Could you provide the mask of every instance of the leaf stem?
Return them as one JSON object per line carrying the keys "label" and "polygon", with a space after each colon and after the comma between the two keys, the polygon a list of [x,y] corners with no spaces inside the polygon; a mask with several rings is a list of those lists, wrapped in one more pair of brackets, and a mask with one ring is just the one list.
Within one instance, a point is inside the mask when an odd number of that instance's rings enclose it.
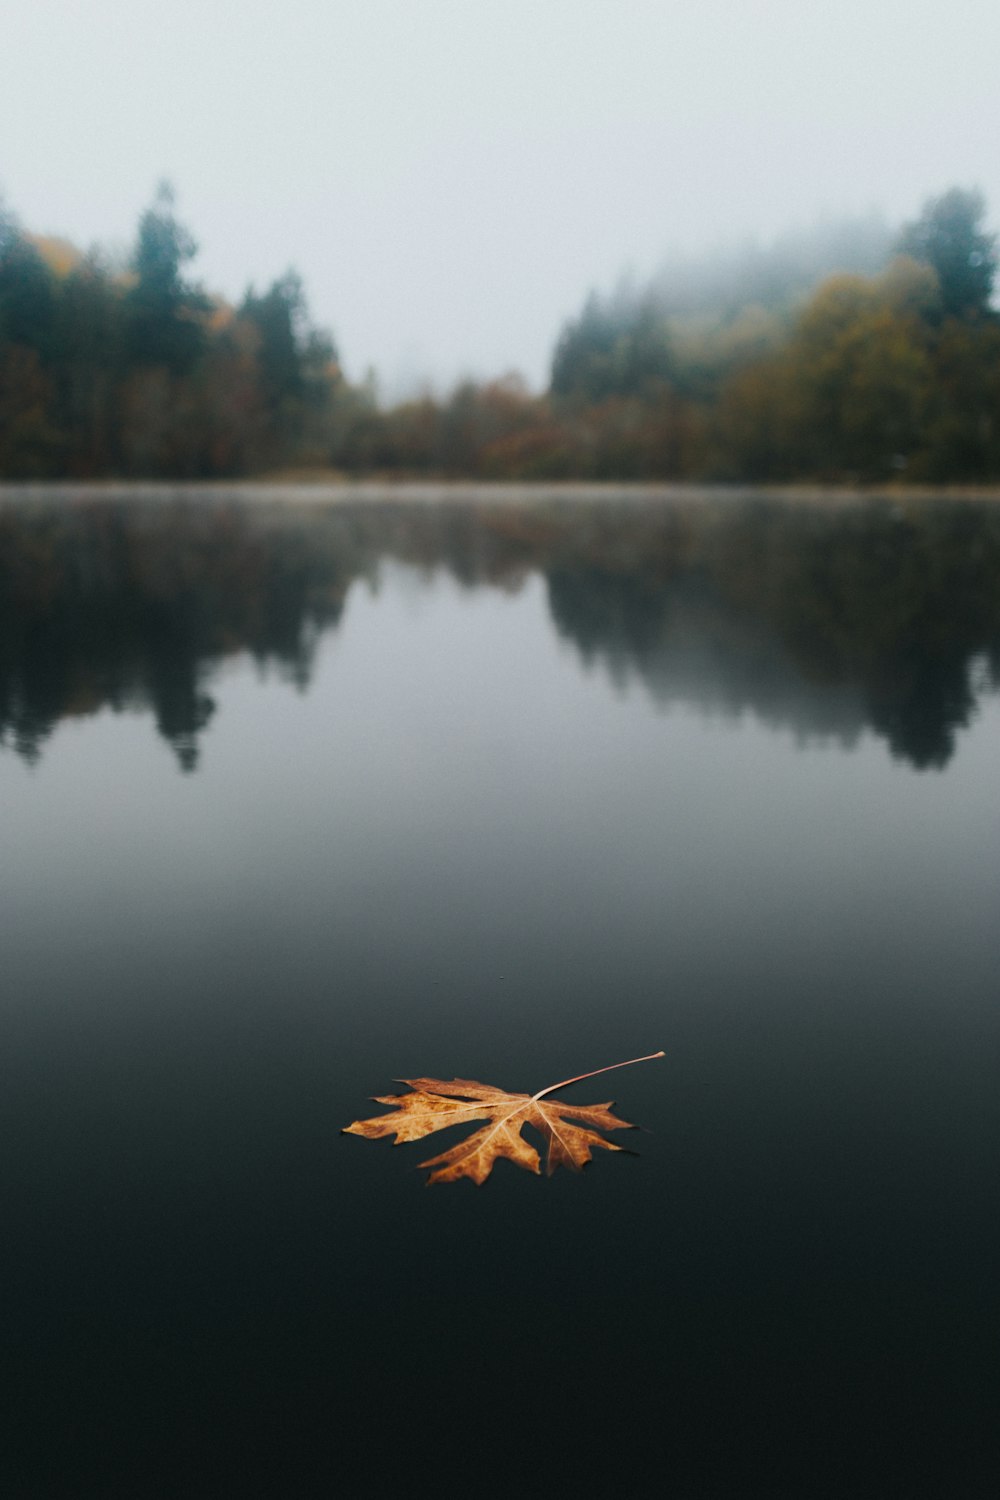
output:
{"label": "leaf stem", "polygon": [[590,1077],[609,1071],[643,1061],[664,1057],[666,1053],[662,1050],[657,1052],[603,1067],[562,1081],[544,1088],[533,1096],[532,1102],[539,1099],[548,1094]]}

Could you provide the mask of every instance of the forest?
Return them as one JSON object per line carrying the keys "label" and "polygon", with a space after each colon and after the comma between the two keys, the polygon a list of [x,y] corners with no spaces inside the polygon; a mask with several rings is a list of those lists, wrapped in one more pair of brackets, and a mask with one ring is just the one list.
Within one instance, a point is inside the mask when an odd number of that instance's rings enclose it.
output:
{"label": "forest", "polygon": [[1000,317],[991,303],[998,256],[980,193],[955,187],[927,201],[917,219],[893,234],[863,225],[710,262],[697,275],[678,262],[646,283],[590,295],[556,340],[547,391],[535,394],[513,373],[385,407],[370,387],[346,379],[333,337],[312,325],[300,276],[290,269],[261,292],[250,286],[238,307],[208,293],[189,273],[197,243],[178,216],[172,188],[163,183],[139,221],[134,246],[125,261],[30,232],[0,202],[0,478],[226,478],[296,473],[492,479],[973,484],[1000,480]]}

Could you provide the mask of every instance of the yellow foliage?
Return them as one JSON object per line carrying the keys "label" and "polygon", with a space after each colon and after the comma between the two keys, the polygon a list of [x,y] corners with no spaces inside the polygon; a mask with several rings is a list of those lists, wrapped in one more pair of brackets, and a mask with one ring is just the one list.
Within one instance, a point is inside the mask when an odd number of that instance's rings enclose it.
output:
{"label": "yellow foliage", "polygon": [[57,236],[31,235],[25,236],[34,247],[53,274],[60,278],[64,278],[78,266],[83,258],[81,252],[67,239]]}

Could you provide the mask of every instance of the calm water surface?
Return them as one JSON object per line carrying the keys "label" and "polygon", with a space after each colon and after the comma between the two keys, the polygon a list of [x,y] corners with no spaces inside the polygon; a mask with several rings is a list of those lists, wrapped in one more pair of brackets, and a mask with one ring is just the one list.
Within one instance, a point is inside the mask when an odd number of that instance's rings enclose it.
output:
{"label": "calm water surface", "polygon": [[[314,504],[51,496],[0,505],[0,894],[3,1025],[0,1149],[5,1368],[4,1496],[374,1495],[420,1475],[447,1489],[684,1497],[994,1497],[1000,1483],[998,957],[1000,902],[1000,509],[983,504],[784,504],[763,499]],[[525,1090],[662,1046],[666,1058],[575,1087],[574,1102],[616,1097],[639,1157],[603,1155],[582,1175],[536,1179],[502,1162],[487,1185],[423,1189],[420,1144],[395,1149],[338,1134],[400,1075],[464,1076]]]}

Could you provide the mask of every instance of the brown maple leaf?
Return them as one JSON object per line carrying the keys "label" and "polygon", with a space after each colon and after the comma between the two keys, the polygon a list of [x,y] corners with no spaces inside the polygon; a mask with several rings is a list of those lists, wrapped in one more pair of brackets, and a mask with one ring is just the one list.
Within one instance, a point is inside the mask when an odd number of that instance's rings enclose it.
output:
{"label": "brown maple leaf", "polygon": [[577,1107],[555,1099],[545,1102],[546,1096],[579,1081],[616,1068],[666,1055],[662,1051],[606,1067],[548,1086],[532,1096],[509,1092],[471,1080],[401,1079],[412,1091],[404,1095],[374,1096],[375,1102],[394,1106],[395,1112],[353,1122],[342,1131],[374,1139],[394,1135],[396,1144],[414,1140],[450,1126],[483,1119],[489,1122],[442,1154],[420,1163],[420,1167],[434,1167],[426,1183],[453,1182],[465,1176],[481,1186],[501,1156],[538,1175],[540,1168],[539,1153],[520,1133],[526,1124],[535,1128],[547,1143],[547,1175],[561,1165],[578,1171],[591,1160],[594,1146],[617,1152],[623,1149],[596,1132],[635,1128],[611,1113],[613,1102]]}

